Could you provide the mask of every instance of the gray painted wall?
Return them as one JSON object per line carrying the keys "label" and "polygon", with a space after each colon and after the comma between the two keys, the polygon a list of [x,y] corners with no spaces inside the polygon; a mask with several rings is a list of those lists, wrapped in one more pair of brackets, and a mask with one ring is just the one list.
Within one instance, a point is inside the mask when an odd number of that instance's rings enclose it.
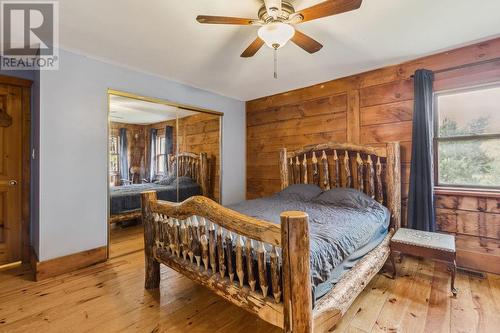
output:
{"label": "gray painted wall", "polygon": [[39,260],[42,261],[102,246],[107,243],[107,219],[108,209],[107,186],[107,89],[110,88],[168,100],[223,112],[223,146],[222,177],[223,183],[222,196],[224,205],[243,200],[245,196],[245,103],[147,74],[141,73],[61,50],[59,71],[40,71],[40,154]]}

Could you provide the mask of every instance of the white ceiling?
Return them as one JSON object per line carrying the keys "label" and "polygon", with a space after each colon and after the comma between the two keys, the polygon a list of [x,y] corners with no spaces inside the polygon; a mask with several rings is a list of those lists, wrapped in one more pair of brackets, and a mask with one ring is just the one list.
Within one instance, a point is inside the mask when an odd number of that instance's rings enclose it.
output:
{"label": "white ceiling", "polygon": [[131,124],[137,124],[146,125],[176,119],[176,116],[180,118],[196,114],[197,112],[182,109],[162,104],[149,102],[115,95],[110,95],[110,113],[109,117],[110,121]]}
{"label": "white ceiling", "polygon": [[[149,0],[60,0],[60,44],[64,48],[110,62],[153,74],[241,100],[247,100],[314,84],[388,65],[500,35],[500,0],[364,0],[359,10],[300,24],[299,29],[324,44],[324,48],[312,56],[291,43],[279,50],[279,80],[273,79],[273,59],[271,50],[264,47],[253,58],[243,59],[238,56],[255,39],[257,27],[249,26],[201,25],[194,20],[198,14],[248,17],[255,18],[261,0],[193,0],[185,1]],[[295,0],[295,6],[298,10],[320,2],[320,0]]]}

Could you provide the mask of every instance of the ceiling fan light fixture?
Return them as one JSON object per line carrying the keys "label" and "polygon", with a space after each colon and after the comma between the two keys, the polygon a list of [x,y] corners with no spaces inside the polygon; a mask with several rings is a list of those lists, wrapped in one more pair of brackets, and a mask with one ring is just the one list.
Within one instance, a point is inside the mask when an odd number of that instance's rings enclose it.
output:
{"label": "ceiling fan light fixture", "polygon": [[267,46],[273,49],[277,49],[282,47],[294,36],[295,32],[295,28],[291,25],[286,23],[280,22],[271,22],[259,28],[258,33],[259,38],[265,42]]}

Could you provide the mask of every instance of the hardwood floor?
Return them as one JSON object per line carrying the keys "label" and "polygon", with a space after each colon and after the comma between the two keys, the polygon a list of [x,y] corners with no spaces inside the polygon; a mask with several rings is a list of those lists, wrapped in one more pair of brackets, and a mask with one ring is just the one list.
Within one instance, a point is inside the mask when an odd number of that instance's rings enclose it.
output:
{"label": "hardwood floor", "polygon": [[114,224],[110,226],[110,241],[109,256],[111,259],[125,255],[133,252],[142,251],[144,247],[143,232],[143,225],[139,223],[138,224],[124,227],[118,224]]}
{"label": "hardwood floor", "polygon": [[[127,229],[117,237],[113,237],[115,256],[107,262],[37,283],[31,281],[31,273],[27,266],[21,266],[0,272],[0,332],[232,332],[280,332],[280,330],[239,309],[166,267],[162,267],[161,291],[150,292],[143,290],[144,264],[143,252],[139,251],[128,253],[127,244],[133,249],[141,248],[143,242],[139,227]],[[377,275],[357,299],[336,328],[336,332],[497,332],[500,325],[500,275],[488,274],[485,280],[458,272],[456,284],[460,292],[455,300],[449,295],[449,276],[444,265],[433,263],[429,261],[406,257],[398,267],[398,279],[392,280],[381,274]]]}

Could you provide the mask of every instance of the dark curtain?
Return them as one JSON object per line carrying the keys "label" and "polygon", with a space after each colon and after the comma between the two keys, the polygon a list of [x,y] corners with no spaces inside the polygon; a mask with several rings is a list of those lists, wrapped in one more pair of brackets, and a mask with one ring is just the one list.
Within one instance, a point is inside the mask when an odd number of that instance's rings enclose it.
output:
{"label": "dark curtain", "polygon": [[412,134],[412,152],[408,206],[408,224],[410,228],[427,231],[435,231],[436,227],[435,222],[435,216],[433,186],[433,146],[432,142],[433,130],[433,84],[434,76],[431,71],[421,69],[416,71],[414,77],[414,104]]}
{"label": "dark curtain", "polygon": [[149,144],[150,150],[150,173],[149,177],[151,182],[154,181],[156,174],[156,153],[157,133],[157,129],[152,128],[150,134],[150,146]]}
{"label": "dark curtain", "polygon": [[124,128],[120,128],[119,131],[120,149],[119,153],[120,161],[120,179],[129,181],[128,149],[127,134],[127,130]]}
{"label": "dark curtain", "polygon": [[168,156],[172,154],[173,154],[173,132],[174,128],[171,126],[166,126],[165,131],[165,166],[166,174],[169,175],[171,171],[170,169],[169,171],[170,164],[168,160]]}

